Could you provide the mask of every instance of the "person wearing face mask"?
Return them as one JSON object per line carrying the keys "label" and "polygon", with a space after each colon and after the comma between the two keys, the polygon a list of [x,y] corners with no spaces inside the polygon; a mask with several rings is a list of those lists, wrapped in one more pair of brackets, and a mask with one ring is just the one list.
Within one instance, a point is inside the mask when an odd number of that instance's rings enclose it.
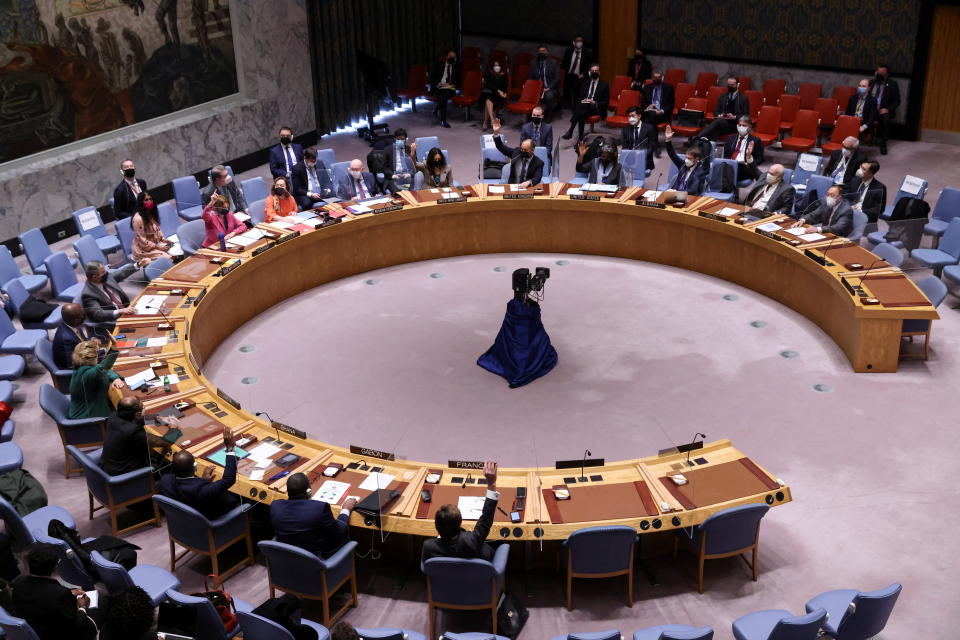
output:
{"label": "person wearing face mask", "polygon": [[656,127],[649,123],[642,121],[639,107],[634,106],[629,108],[627,112],[628,120],[628,126],[622,129],[622,147],[625,149],[646,151],[646,168],[652,170],[654,166],[653,156],[658,134]]}
{"label": "person wearing face mask", "polygon": [[575,98],[578,94],[579,83],[586,77],[589,69],[594,60],[593,50],[584,46],[584,38],[578,34],[573,40],[572,44],[566,48],[560,65],[566,72],[564,83],[564,101],[569,100],[575,109],[576,103]]}
{"label": "person wearing face mask", "polygon": [[201,217],[204,221],[205,235],[203,246],[209,248],[219,248],[220,234],[224,240],[228,240],[238,234],[246,230],[246,226],[235,218],[225,197],[216,194],[202,211]]}
{"label": "person wearing face mask", "polygon": [[844,197],[850,202],[853,209],[862,211],[868,218],[868,222],[873,223],[877,221],[886,204],[887,194],[885,185],[874,178],[880,167],[879,163],[875,161],[865,161],[858,168],[855,175],[847,186],[847,192]]}
{"label": "person wearing face mask", "polygon": [[843,140],[841,148],[832,152],[823,170],[823,175],[832,177],[835,184],[843,185],[848,184],[863,163],[867,160],[859,150],[859,139],[849,136]]}
{"label": "person wearing face mask", "polygon": [[270,192],[265,201],[265,222],[269,223],[280,218],[295,215],[299,210],[297,202],[291,193],[287,178],[281,176],[276,178],[273,182]]}
{"label": "person wearing face mask", "polygon": [[729,76],[727,80],[727,92],[718,99],[714,120],[704,128],[700,135],[711,140],[717,140],[722,136],[735,133],[738,119],[742,116],[749,116],[750,112],[749,100],[739,89],[739,79],[735,76]]}
{"label": "person wearing face mask", "polygon": [[534,146],[532,140],[524,139],[519,148],[511,148],[504,143],[499,134],[501,127],[500,119],[495,119],[493,125],[494,141],[497,149],[504,155],[511,159],[511,165],[508,184],[517,184],[524,188],[538,185],[542,181],[544,166],[544,162],[534,154]]}
{"label": "person wearing face mask", "polygon": [[533,140],[534,146],[543,146],[549,150],[553,150],[553,133],[551,124],[543,122],[543,109],[539,106],[533,108],[531,115],[530,121],[525,123],[521,128],[521,140],[530,138],[529,139]]}
{"label": "person wearing face mask", "polygon": [[120,164],[120,169],[123,179],[116,187],[113,194],[114,202],[113,207],[117,219],[128,218],[136,212],[137,199],[140,194],[148,188],[145,180],[136,177],[136,168],[133,160],[126,159]]}
{"label": "person wearing face mask", "polygon": [[401,190],[412,188],[415,166],[410,156],[411,146],[407,144],[408,135],[405,129],[398,127],[394,132],[393,139],[380,140],[376,142],[374,148],[367,156],[367,166],[376,179],[381,191],[385,193],[398,194]]}
{"label": "person wearing face mask", "polygon": [[[337,191],[338,197],[342,200],[361,200],[375,196],[381,193],[372,174],[364,169],[361,159],[353,159],[348,166],[347,175],[341,178]],[[410,147],[415,150],[415,144]]]}
{"label": "person wearing face mask", "polygon": [[279,144],[273,147],[269,151],[269,165],[271,174],[274,178],[281,177],[290,177],[293,167],[303,160],[303,146],[293,142],[293,133],[291,127],[281,127],[279,131]]}
{"label": "person wearing face mask", "polygon": [[[165,465],[162,455],[152,456],[152,448],[160,448],[165,452],[170,449],[171,443],[158,436],[148,433],[145,429],[144,411],[141,401],[135,396],[125,396],[118,402],[116,410],[106,420],[106,431],[99,466],[109,475],[116,476],[150,466],[156,470]],[[179,427],[179,421],[171,416],[157,416],[157,423],[174,428]]]}
{"label": "person wearing face mask", "polygon": [[495,117],[499,117],[506,100],[508,88],[508,78],[500,60],[494,60],[484,77],[481,93],[481,97],[484,103],[484,116],[482,126],[482,131],[487,131]]}
{"label": "person wearing face mask", "polygon": [[738,118],[735,134],[730,136],[724,144],[723,153],[724,158],[736,160],[738,164],[738,178],[743,179],[748,178],[755,181],[760,174],[758,167],[763,161],[764,150],[760,139],[752,135],[752,119],[745,115]]}
{"label": "person wearing face mask", "polygon": [[219,195],[227,199],[227,208],[232,212],[249,214],[246,200],[243,193],[224,165],[216,165],[210,171],[210,183],[201,195],[201,202],[205,206],[210,202],[214,195]]}
{"label": "person wearing face mask", "polygon": [[356,504],[356,499],[350,497],[342,504],[339,516],[335,519],[328,503],[310,499],[312,492],[308,477],[303,473],[295,473],[289,476],[286,485],[287,499],[274,500],[270,507],[270,519],[277,541],[299,547],[314,554],[320,558],[328,558],[349,541],[349,515]]}
{"label": "person wearing face mask", "polygon": [[858,117],[861,119],[860,134],[861,141],[871,130],[877,120],[878,112],[876,98],[869,91],[869,80],[863,79],[858,83],[857,92],[850,97],[845,109],[845,115]]}
{"label": "person wearing face mask", "polygon": [[645,85],[645,81],[652,77],[652,66],[650,62],[646,57],[642,50],[639,46],[635,48],[633,57],[628,64],[627,74],[631,79],[631,90],[641,90]]}
{"label": "person wearing face mask", "polygon": [[[106,267],[100,261],[90,261],[85,266],[86,282],[81,294],[81,303],[89,320],[98,324],[111,323],[120,316],[136,314],[135,310],[129,306],[129,297],[120,287],[114,277],[108,273]],[[104,327],[107,333],[112,332],[113,326]]]}
{"label": "person wearing face mask", "polygon": [[796,196],[794,187],[783,180],[784,168],[782,164],[773,164],[756,182],[751,188],[743,202],[754,211],[776,214],[791,214]]}
{"label": "person wearing face mask", "polygon": [[136,211],[131,221],[131,227],[134,234],[131,257],[140,269],[160,258],[173,259],[167,250],[173,245],[164,238],[160,225],[159,215],[154,198],[149,192],[143,191],[138,197]]}
{"label": "person wearing face mask", "polygon": [[841,197],[842,192],[840,185],[833,185],[828,189],[824,198],[820,200],[816,209],[810,213],[800,218],[792,227],[805,227],[806,232],[829,233],[844,237],[848,236],[853,231],[853,212],[849,203]]}
{"label": "person wearing face mask", "polygon": [[437,147],[431,148],[426,155],[424,163],[416,161],[416,141],[411,146],[410,156],[421,175],[423,189],[428,189],[454,186],[454,180],[452,176],[452,168],[448,163],[441,149]]}
{"label": "person wearing face mask", "polygon": [[[669,123],[672,117],[675,103],[675,96],[674,87],[664,82],[662,72],[655,69],[652,74],[652,80],[650,84],[644,86],[641,92],[641,103],[642,119],[655,127],[662,123]],[[654,156],[660,157],[659,136],[654,142]]]}
{"label": "person wearing face mask", "polygon": [[571,139],[575,126],[578,133],[578,140],[583,138],[585,122],[588,117],[597,115],[605,116],[610,97],[609,87],[605,81],[600,78],[600,67],[598,63],[593,63],[589,70],[589,75],[579,84],[579,90],[568,130],[562,137],[566,140]]}
{"label": "person wearing face mask", "polygon": [[612,145],[606,145],[601,147],[600,156],[596,158],[592,164],[588,179],[588,182],[592,184],[621,185],[622,172],[620,163],[618,161],[616,150]]}
{"label": "person wearing face mask", "polygon": [[158,492],[162,495],[193,508],[209,519],[213,520],[227,513],[239,504],[239,498],[228,490],[236,483],[237,465],[234,436],[228,427],[223,428],[223,439],[225,451],[225,465],[222,478],[217,481],[212,481],[215,464],[208,465],[201,477],[196,476],[197,466],[193,454],[186,450],[182,450],[174,454],[172,461],[172,472],[162,476],[158,484]]}
{"label": "person wearing face mask", "polygon": [[890,123],[895,116],[896,110],[900,104],[900,92],[898,83],[890,78],[889,67],[885,64],[879,64],[874,77],[869,86],[869,93],[876,99],[878,110],[878,115],[876,123],[876,136],[879,142],[881,154],[886,155]]}
{"label": "person wearing face mask", "polygon": [[668,189],[685,192],[690,195],[701,195],[707,182],[707,170],[701,163],[702,155],[698,147],[692,147],[686,150],[684,158],[679,157],[672,143],[673,131],[669,124],[665,130],[665,143],[668,155],[671,161],[677,168],[677,172],[674,178],[669,184]]}
{"label": "person wearing face mask", "polygon": [[301,210],[312,209],[319,201],[333,196],[335,192],[328,167],[323,162],[318,160],[315,148],[309,148],[303,151],[303,161],[294,166],[291,176],[291,183],[292,193]]}
{"label": "person wearing face mask", "polygon": [[446,118],[448,101],[455,93],[460,84],[460,70],[455,51],[450,50],[435,64],[430,77],[430,83],[433,97],[437,103],[433,114],[438,117],[442,127],[449,128]]}
{"label": "person wearing face mask", "polygon": [[529,64],[528,79],[543,82],[543,87],[541,97],[541,104],[544,110],[544,117],[546,122],[551,122],[560,98],[559,91],[560,81],[559,66],[555,60],[549,57],[549,51],[546,45],[540,45],[537,49],[536,57]]}

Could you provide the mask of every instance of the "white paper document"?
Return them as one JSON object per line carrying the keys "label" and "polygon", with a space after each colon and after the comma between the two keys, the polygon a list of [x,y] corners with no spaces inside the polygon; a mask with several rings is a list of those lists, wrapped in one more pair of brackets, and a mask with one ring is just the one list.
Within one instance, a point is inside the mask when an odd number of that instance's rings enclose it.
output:
{"label": "white paper document", "polygon": [[348,207],[348,208],[352,213],[357,214],[368,213],[371,211],[369,207],[364,206],[359,204],[355,205]]}
{"label": "white paper document", "polygon": [[736,215],[742,212],[734,208],[728,207],[723,207],[717,214],[728,217]]}
{"label": "white paper document", "polygon": [[482,514],[483,505],[485,500],[485,496],[460,496],[458,500],[458,506],[463,520],[478,520]]}
{"label": "white paper document", "polygon": [[184,251],[179,243],[174,243],[167,251],[171,257],[176,257],[184,255]]}
{"label": "white paper document", "polygon": [[566,191],[567,195],[582,195],[582,190],[578,188],[571,188]]}
{"label": "white paper document", "polygon": [[85,592],[85,594],[89,600],[89,608],[93,609],[98,607],[99,599],[99,591],[95,590]]}
{"label": "white paper document", "polygon": [[310,498],[316,500],[330,504],[337,504],[351,486],[350,484],[333,480],[326,480]]}
{"label": "white paper document", "polygon": [[263,232],[258,229],[252,229],[227,240],[227,244],[243,247],[249,246],[264,237]]}
{"label": "white paper document", "polygon": [[923,179],[910,175],[906,175],[903,181],[902,187],[903,191],[917,197],[923,185]]}
{"label": "white paper document", "polygon": [[165,346],[168,342],[168,338],[165,336],[156,337],[148,338],[146,346],[149,347],[160,347]]}
{"label": "white paper document", "polygon": [[366,477],[363,482],[359,485],[359,489],[371,491],[378,489],[385,489],[396,478],[392,475],[380,472],[373,472]]}
{"label": "white paper document", "polygon": [[490,193],[501,194],[505,193],[505,188],[502,186],[491,185],[493,186],[489,186],[488,190]]}
{"label": "white paper document", "polygon": [[581,188],[582,191],[594,191],[614,193],[617,191],[618,187],[615,185],[610,185],[595,183],[584,183]]}
{"label": "white paper document", "polygon": [[784,229],[785,232],[795,236],[800,236],[806,233],[806,227],[796,227],[794,228],[790,228]]}
{"label": "white paper document", "polygon": [[804,171],[816,172],[818,168],[819,158],[816,154],[803,153],[798,157],[797,166]]}
{"label": "white paper document", "polygon": [[442,198],[448,198],[446,199],[460,197],[460,194],[456,192],[445,192],[442,194]]}
{"label": "white paper document", "polygon": [[97,212],[95,210],[82,213],[77,217],[82,231],[88,231],[100,225],[100,222],[97,216]]}
{"label": "white paper document", "polygon": [[362,200],[364,205],[372,205],[383,204],[390,203],[391,199],[387,197],[380,197],[378,198]]}
{"label": "white paper document", "polygon": [[777,224],[772,222],[768,222],[756,227],[763,231],[772,233],[773,232],[782,231],[781,227]]}
{"label": "white paper document", "polygon": [[155,315],[159,314],[159,310],[163,307],[168,296],[164,295],[143,295],[138,300],[135,306],[136,314],[145,315]]}
{"label": "white paper document", "polygon": [[278,220],[276,219],[266,224],[275,227],[282,229],[288,229],[293,227],[295,223],[288,220]]}
{"label": "white paper document", "polygon": [[659,197],[662,192],[658,190],[649,191],[644,193],[642,197],[647,200],[654,200]]}
{"label": "white paper document", "polygon": [[253,481],[258,481],[262,480],[265,473],[265,469],[255,469],[249,473],[249,479]]}
{"label": "white paper document", "polygon": [[[148,383],[152,387],[164,387],[163,377],[158,377]],[[169,384],[172,385],[179,383],[179,377],[176,375],[167,375],[166,377]]]}
{"label": "white paper document", "polygon": [[127,377],[124,380],[127,386],[132,389],[139,387],[143,383],[154,379],[156,376],[152,368],[149,368]]}
{"label": "white paper document", "polygon": [[807,242],[811,242],[821,240],[826,238],[826,236],[818,233],[809,233],[798,236],[800,240]]}
{"label": "white paper document", "polygon": [[240,222],[246,222],[246,221],[251,219],[252,218],[248,215],[244,213],[238,212],[233,213],[235,219]]}
{"label": "white paper document", "polygon": [[272,444],[264,442],[255,447],[249,451],[249,457],[256,461],[268,459],[269,458],[281,450],[279,447]]}

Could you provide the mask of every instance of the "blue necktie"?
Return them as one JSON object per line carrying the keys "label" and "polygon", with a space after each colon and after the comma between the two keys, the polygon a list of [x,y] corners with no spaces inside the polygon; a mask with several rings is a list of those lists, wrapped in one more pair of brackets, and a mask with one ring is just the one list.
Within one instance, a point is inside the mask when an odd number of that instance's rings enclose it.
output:
{"label": "blue necktie", "polygon": [[295,164],[291,148],[287,146],[284,151],[287,162],[287,170],[286,172],[289,176],[291,169]]}

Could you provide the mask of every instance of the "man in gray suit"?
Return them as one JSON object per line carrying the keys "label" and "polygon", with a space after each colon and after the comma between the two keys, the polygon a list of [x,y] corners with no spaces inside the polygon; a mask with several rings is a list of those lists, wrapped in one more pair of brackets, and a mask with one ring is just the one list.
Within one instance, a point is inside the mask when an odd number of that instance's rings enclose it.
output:
{"label": "man in gray suit", "polygon": [[222,165],[217,165],[212,168],[210,173],[211,177],[211,182],[203,192],[201,200],[204,207],[208,204],[214,194],[224,195],[228,200],[229,204],[229,210],[232,212],[248,213],[248,207],[241,189],[231,178],[226,168]]}
{"label": "man in gray suit", "polygon": [[841,186],[833,185],[827,190],[825,198],[819,201],[818,207],[795,223],[793,227],[806,226],[807,232],[829,233],[845,237],[853,231],[853,211],[849,203],[841,197]]}
{"label": "man in gray suit", "polygon": [[783,181],[784,167],[780,164],[775,164],[755,182],[744,201],[745,204],[755,210],[775,214],[790,214],[793,209],[795,197],[795,188]]}
{"label": "man in gray suit", "polygon": [[[104,265],[98,261],[90,261],[85,265],[86,283],[81,294],[81,300],[84,311],[88,319],[97,323],[111,323],[121,316],[135,314],[136,310],[129,306],[129,297],[119,286],[114,278],[108,274]],[[112,331],[112,325],[107,331]]]}

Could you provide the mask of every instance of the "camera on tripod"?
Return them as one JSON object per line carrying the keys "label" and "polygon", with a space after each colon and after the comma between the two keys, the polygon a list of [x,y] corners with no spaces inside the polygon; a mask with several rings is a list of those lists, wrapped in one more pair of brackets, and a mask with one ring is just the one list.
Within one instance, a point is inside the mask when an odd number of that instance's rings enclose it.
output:
{"label": "camera on tripod", "polygon": [[542,293],[546,281],[550,276],[550,269],[545,267],[537,267],[534,274],[531,274],[529,269],[523,268],[515,270],[512,275],[512,284],[514,292],[514,299],[532,303],[535,301],[530,299],[531,293]]}

